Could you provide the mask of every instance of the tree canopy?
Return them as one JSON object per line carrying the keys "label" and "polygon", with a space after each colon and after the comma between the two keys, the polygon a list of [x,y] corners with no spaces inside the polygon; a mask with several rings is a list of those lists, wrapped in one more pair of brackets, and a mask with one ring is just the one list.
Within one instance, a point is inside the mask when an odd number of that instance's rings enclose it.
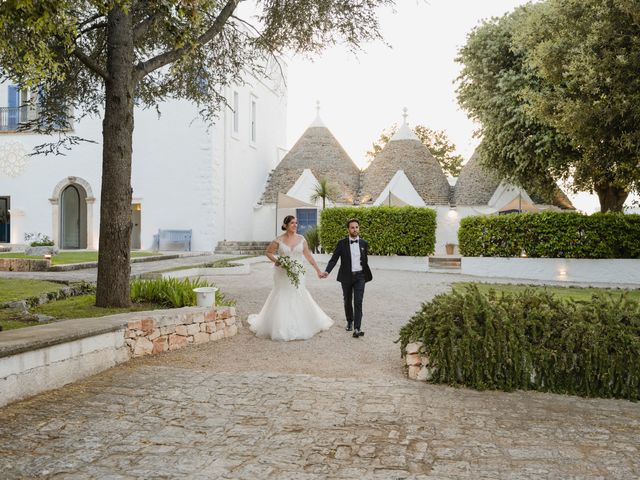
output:
{"label": "tree canopy", "polygon": [[[455,176],[459,175],[461,168],[463,157],[459,155],[454,154],[456,147],[450,140],[444,131],[436,131],[422,125],[416,125],[413,131],[438,162],[439,162],[445,173]],[[395,123],[389,128],[383,131],[377,141],[373,143],[371,150],[366,152],[366,157],[371,162],[379,152],[381,152],[388,142],[397,131],[398,127]]]}
{"label": "tree canopy", "polygon": [[156,107],[169,98],[187,99],[195,103],[205,118],[212,121],[221,107],[226,104],[225,85],[242,83],[251,75],[257,78],[278,76],[278,58],[282,53],[315,54],[331,44],[345,43],[355,50],[364,42],[381,38],[376,13],[377,7],[394,4],[394,0],[257,0],[250,2],[231,0],[6,0],[0,3],[0,76],[21,86],[37,89],[39,118],[25,127],[48,133],[62,130],[61,142],[55,143],[53,152],[62,146],[69,147],[80,139],[64,132],[85,115],[103,115],[103,149],[97,306],[124,306],[129,304],[129,263],[132,137],[134,125],[134,107]]}
{"label": "tree canopy", "polygon": [[543,187],[550,184],[549,180],[571,180],[573,191],[595,191],[599,196],[602,211],[620,211],[630,191],[638,191],[640,184],[640,80],[637,74],[640,69],[640,13],[634,0],[603,2],[596,0],[547,0],[521,7],[502,17],[485,22],[473,31],[459,53],[458,60],[463,66],[458,85],[458,101],[480,125],[478,134],[483,138],[479,149],[486,164],[505,177],[526,187]]}

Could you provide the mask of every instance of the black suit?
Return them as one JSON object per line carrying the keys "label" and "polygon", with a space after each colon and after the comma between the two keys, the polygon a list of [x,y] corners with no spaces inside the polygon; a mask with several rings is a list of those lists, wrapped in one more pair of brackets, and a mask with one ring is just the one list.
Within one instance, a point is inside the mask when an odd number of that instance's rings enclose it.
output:
{"label": "black suit", "polygon": [[350,240],[348,236],[338,241],[331,258],[326,268],[326,272],[330,273],[340,258],[340,266],[337,279],[342,284],[345,313],[346,319],[349,324],[353,323],[355,329],[360,330],[362,315],[362,304],[365,286],[365,283],[372,280],[372,274],[368,264],[368,244],[364,239],[359,239],[360,261],[360,268],[356,268],[354,273],[352,266]]}

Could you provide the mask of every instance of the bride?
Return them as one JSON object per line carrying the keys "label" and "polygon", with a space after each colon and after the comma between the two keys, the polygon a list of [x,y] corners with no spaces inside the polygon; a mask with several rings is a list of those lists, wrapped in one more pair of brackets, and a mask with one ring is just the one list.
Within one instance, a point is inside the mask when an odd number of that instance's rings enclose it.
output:
{"label": "bride", "polygon": [[299,287],[294,286],[288,278],[285,270],[277,264],[277,255],[285,255],[301,262],[303,255],[315,270],[319,278],[324,278],[309,250],[305,238],[297,233],[297,219],[290,215],[285,218],[281,227],[286,232],[272,241],[266,251],[266,256],[275,264],[273,288],[259,314],[249,315],[248,322],[251,330],[259,337],[269,338],[283,341],[308,339],[320,331],[328,330],[334,322],[322,310],[313,299],[305,286],[304,273],[300,277]]}

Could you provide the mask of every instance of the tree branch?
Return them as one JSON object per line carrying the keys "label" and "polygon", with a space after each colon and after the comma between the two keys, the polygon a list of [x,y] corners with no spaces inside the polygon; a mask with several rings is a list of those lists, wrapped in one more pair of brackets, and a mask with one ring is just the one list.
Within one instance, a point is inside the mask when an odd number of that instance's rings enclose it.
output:
{"label": "tree branch", "polygon": [[168,64],[173,63],[189,51],[194,46],[201,46],[206,44],[218,35],[223,29],[226,23],[231,16],[241,0],[228,0],[224,7],[209,29],[196,40],[196,42],[188,47],[180,47],[163,53],[144,62],[140,62],[135,68],[135,75],[137,82],[149,73]]}
{"label": "tree branch", "polygon": [[90,57],[83,52],[80,48],[76,46],[72,54],[77,57],[87,68],[97,75],[101,77],[106,81],[109,80],[109,74],[103,69]]}
{"label": "tree branch", "polygon": [[133,34],[134,44],[136,44],[146,35],[150,28],[157,19],[159,15],[153,14],[147,17],[139,23],[134,27]]}
{"label": "tree branch", "polygon": [[80,32],[79,36],[81,36],[93,30],[95,30],[99,28],[106,28],[107,26],[107,22],[100,22],[91,25]]}
{"label": "tree branch", "polygon": [[91,16],[78,24],[78,29],[82,29],[83,27],[104,16],[104,15],[99,13]]}

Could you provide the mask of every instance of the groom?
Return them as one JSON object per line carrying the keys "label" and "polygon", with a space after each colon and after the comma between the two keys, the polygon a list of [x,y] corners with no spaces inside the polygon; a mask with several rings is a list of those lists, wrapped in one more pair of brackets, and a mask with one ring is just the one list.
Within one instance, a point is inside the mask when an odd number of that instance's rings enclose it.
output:
{"label": "groom", "polygon": [[340,266],[337,279],[342,285],[345,312],[347,323],[346,331],[353,331],[353,337],[358,338],[365,333],[361,331],[362,307],[363,298],[365,287],[365,283],[372,280],[372,274],[368,264],[368,243],[359,237],[359,221],[351,218],[347,223],[349,236],[339,240],[327,265],[323,278],[327,277],[340,258]]}

